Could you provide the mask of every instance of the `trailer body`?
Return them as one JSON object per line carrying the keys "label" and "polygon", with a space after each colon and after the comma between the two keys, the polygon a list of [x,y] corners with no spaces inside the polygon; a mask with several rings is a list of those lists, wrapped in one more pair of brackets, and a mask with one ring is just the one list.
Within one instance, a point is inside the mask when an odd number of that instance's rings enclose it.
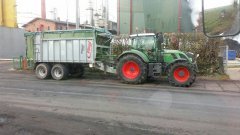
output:
{"label": "trailer body", "polygon": [[81,30],[77,30],[57,31],[35,32],[27,33],[25,34],[27,45],[27,52],[26,56],[30,59],[32,59],[37,63],[47,62],[54,63],[86,63],[93,64],[97,61],[101,61],[102,58],[110,54],[110,33],[102,29],[85,29]]}
{"label": "trailer body", "polygon": [[[44,78],[47,76],[41,77],[41,71],[43,76],[44,73],[42,68],[51,70],[55,65],[60,64],[65,67],[69,74],[74,74],[81,71],[79,69],[83,70],[84,64],[89,64],[90,67],[94,67],[98,69],[103,70],[107,72],[116,73],[115,67],[104,64],[104,61],[109,61],[108,59],[110,55],[110,44],[111,40],[110,35],[112,34],[103,29],[82,29],[80,30],[72,30],[56,31],[34,32],[25,34],[27,45],[27,52],[26,56],[34,62],[36,73],[39,78]],[[48,75],[53,74],[49,71]],[[39,64],[41,68],[38,69]]]}
{"label": "trailer body", "polygon": [[[35,37],[35,43],[34,41],[35,49],[35,60],[38,64],[40,62],[49,63],[89,63],[93,64],[95,62],[97,46],[95,37],[91,31],[85,31],[84,35],[81,35],[81,33],[75,33],[74,31],[70,33],[66,32],[50,33],[37,33]],[[72,34],[72,36],[68,38],[68,34]]]}

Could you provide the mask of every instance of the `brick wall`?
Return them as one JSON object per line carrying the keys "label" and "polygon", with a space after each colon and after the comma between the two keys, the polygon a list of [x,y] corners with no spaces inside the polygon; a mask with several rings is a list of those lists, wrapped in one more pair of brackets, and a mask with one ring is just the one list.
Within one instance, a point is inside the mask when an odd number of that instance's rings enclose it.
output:
{"label": "brick wall", "polygon": [[44,30],[55,30],[56,28],[56,24],[53,22],[41,20],[37,20],[33,22],[28,24],[25,28],[26,31],[31,32],[39,31]]}

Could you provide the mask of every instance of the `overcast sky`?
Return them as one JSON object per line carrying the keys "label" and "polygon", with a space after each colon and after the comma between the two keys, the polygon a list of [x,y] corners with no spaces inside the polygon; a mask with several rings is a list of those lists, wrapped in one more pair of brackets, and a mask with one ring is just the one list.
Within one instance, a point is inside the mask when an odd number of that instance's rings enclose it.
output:
{"label": "overcast sky", "polygon": [[[76,13],[76,8],[75,4],[76,0],[46,0],[46,8],[47,18],[49,19],[53,19],[53,13],[51,12],[55,7],[57,10],[57,16],[58,18],[59,16],[62,21],[67,21],[67,15],[70,22],[74,22],[76,21],[75,17]],[[17,16],[19,25],[21,26],[36,17],[41,17],[41,0],[16,0],[17,2]],[[89,0],[79,0],[80,6],[80,19],[81,23],[83,23],[87,20],[88,20],[90,15],[88,10],[87,9],[89,6]],[[112,21],[117,21],[117,0],[108,0],[109,2],[109,19]],[[98,11],[100,13],[105,0],[92,0],[92,4],[94,8],[94,12]]]}

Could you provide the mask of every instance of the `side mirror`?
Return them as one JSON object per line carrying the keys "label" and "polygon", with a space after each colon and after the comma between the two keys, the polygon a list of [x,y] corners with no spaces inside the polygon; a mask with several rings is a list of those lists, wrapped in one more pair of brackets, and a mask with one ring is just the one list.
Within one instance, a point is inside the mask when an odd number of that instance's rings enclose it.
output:
{"label": "side mirror", "polygon": [[240,10],[239,6],[240,0],[202,0],[202,12],[203,28],[204,34],[209,37],[219,37],[234,36],[240,33]]}

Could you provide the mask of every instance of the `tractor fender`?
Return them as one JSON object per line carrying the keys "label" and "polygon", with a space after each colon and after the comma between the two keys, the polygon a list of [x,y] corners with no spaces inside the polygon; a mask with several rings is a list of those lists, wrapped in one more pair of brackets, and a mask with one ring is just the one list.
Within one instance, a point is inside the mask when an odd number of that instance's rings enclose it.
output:
{"label": "tractor fender", "polygon": [[175,60],[167,65],[166,66],[164,70],[165,73],[168,71],[169,67],[172,67],[170,66],[178,62],[188,62],[188,60],[184,59],[175,59]]}
{"label": "tractor fender", "polygon": [[136,55],[137,56],[143,60],[143,62],[148,63],[149,63],[149,59],[148,58],[144,53],[137,50],[128,50],[130,51],[126,51],[122,53],[122,54],[118,56],[117,61],[118,61],[124,56],[130,54]]}

